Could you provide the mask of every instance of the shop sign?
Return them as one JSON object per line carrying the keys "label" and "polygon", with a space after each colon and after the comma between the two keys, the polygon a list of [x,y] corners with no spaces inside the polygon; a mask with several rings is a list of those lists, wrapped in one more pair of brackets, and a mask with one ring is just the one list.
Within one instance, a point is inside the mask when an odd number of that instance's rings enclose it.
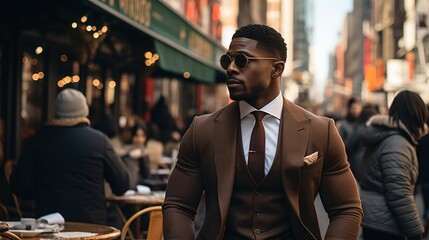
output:
{"label": "shop sign", "polygon": [[409,82],[409,68],[407,63],[406,60],[398,59],[389,59],[387,62],[387,83],[392,86],[401,86]]}
{"label": "shop sign", "polygon": [[131,21],[133,25],[138,24],[139,29],[140,28],[144,27],[146,32],[151,31],[185,48],[197,55],[214,64],[217,64],[217,57],[223,53],[224,49],[214,40],[205,35],[191,23],[176,13],[173,9],[159,1],[155,0],[87,0],[90,2],[100,7],[129,22]]}

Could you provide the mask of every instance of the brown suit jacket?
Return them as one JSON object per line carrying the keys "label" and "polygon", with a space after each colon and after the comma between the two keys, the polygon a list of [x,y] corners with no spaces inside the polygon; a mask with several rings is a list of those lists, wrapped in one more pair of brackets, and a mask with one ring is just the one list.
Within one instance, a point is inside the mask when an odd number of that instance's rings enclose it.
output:
{"label": "brown suit jacket", "polygon": [[[301,108],[285,99],[282,114],[281,126],[283,130],[282,143],[283,158],[281,163],[282,179],[285,194],[290,211],[290,221],[296,239],[321,239],[314,203],[315,196],[319,193],[331,221],[324,239],[356,239],[358,234],[362,215],[361,205],[355,181],[349,168],[344,146],[332,119],[317,116]],[[234,102],[212,114],[196,117],[182,140],[175,169],[171,175],[168,184],[165,202],[163,206],[164,222],[164,236],[166,240],[175,239],[182,240],[195,239],[193,221],[201,196],[205,191],[206,211],[206,217],[197,239],[223,239],[230,201],[233,189],[236,153],[237,149],[237,130],[240,126],[238,102]],[[318,160],[313,164],[309,165],[304,162],[304,157],[318,151]]]}

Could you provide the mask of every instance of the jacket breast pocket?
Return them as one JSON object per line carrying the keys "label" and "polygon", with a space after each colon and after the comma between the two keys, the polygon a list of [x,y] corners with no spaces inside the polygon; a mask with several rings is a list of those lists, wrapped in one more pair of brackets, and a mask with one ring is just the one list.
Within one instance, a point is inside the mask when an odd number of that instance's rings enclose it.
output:
{"label": "jacket breast pocket", "polygon": [[320,156],[315,163],[310,165],[307,164],[301,167],[301,174],[302,176],[311,175],[317,172],[321,172],[322,171],[323,163],[323,156]]}

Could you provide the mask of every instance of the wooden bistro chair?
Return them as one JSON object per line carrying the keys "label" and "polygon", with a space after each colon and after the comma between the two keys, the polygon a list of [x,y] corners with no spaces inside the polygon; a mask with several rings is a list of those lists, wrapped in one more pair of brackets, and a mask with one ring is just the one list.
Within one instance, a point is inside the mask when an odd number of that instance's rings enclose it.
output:
{"label": "wooden bistro chair", "polygon": [[21,238],[15,234],[9,231],[4,231],[6,232],[2,232],[0,233],[0,237],[1,239],[10,240],[21,240]]}
{"label": "wooden bistro chair", "polygon": [[[126,222],[122,229],[121,234],[121,240],[125,240],[127,234],[130,229],[130,224],[136,219],[140,217],[145,214],[150,214],[149,219],[149,223],[148,228],[147,235],[146,239],[151,240],[162,240],[163,238],[163,224],[162,207],[160,206],[152,206],[143,209],[137,212],[130,217]],[[141,229],[137,229],[138,232]]]}
{"label": "wooden bistro chair", "polygon": [[21,240],[21,238],[13,233],[9,231],[9,227],[6,223],[2,222],[0,222],[0,239],[11,240]]}

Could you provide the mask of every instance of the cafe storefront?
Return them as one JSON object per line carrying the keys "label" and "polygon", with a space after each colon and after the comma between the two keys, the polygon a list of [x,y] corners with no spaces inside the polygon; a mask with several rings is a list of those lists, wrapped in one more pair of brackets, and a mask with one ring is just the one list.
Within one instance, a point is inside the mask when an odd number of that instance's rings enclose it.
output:
{"label": "cafe storefront", "polygon": [[0,9],[0,92],[0,118],[4,125],[3,139],[4,159],[16,159],[25,141],[29,137],[45,122],[53,117],[55,95],[63,88],[70,87],[78,89],[85,94],[90,105],[91,121],[95,122],[107,111],[111,111],[117,123],[122,116],[133,115],[143,116],[153,102],[160,94],[170,98],[171,108],[178,116],[184,117],[190,108],[201,108],[200,104],[202,95],[197,86],[202,85],[216,88],[216,84],[225,81],[224,71],[218,66],[217,59],[226,51],[219,43],[200,31],[199,27],[184,19],[171,8],[160,1],[152,0],[93,0],[71,1],[18,1],[2,1]]}

